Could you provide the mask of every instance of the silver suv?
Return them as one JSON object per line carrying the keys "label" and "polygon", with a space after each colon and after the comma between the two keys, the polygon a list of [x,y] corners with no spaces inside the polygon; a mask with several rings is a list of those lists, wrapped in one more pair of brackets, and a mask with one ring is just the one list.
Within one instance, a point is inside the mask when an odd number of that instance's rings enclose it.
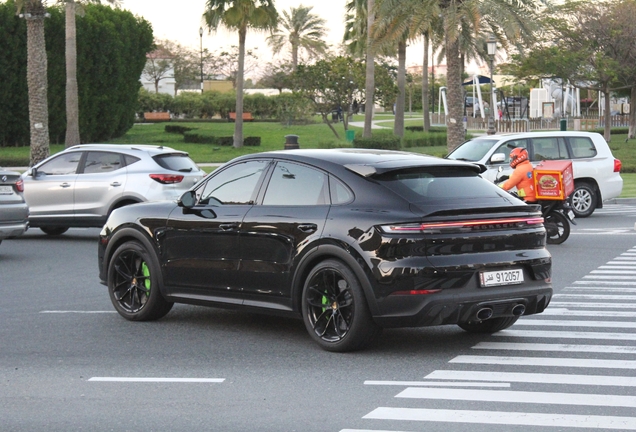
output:
{"label": "silver suv", "polygon": [[535,166],[542,160],[572,160],[575,188],[570,198],[573,210],[577,217],[586,217],[591,215],[595,209],[603,207],[603,201],[621,196],[623,181],[620,175],[621,162],[613,157],[611,150],[602,135],[597,133],[569,131],[552,132],[535,132],[482,136],[470,140],[458,147],[446,157],[450,159],[470,161],[485,165],[488,170],[481,175],[491,181],[495,181],[499,166],[504,168],[503,174],[509,175],[512,170],[509,166],[509,154],[512,147],[522,147],[527,149],[531,160]]}
{"label": "silver suv", "polygon": [[0,243],[5,239],[15,237],[24,233],[28,228],[28,224],[27,220],[29,212],[28,208],[23,196],[24,185],[19,172],[9,171],[0,168]]}
{"label": "silver suv", "polygon": [[111,211],[122,206],[141,202],[176,199],[206,175],[189,157],[187,153],[163,146],[86,144],[69,148],[48,158],[22,174],[25,198],[30,210],[29,222],[31,226],[38,227],[47,234],[56,235],[62,234],[70,227],[102,227]]}

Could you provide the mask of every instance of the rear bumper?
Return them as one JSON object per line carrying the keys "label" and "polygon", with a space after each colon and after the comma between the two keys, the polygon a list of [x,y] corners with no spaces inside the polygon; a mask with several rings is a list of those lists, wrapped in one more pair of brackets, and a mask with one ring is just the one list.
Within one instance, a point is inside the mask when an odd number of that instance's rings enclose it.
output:
{"label": "rear bumper", "polygon": [[[451,324],[456,324],[479,320],[476,316],[481,309],[487,308],[492,310],[492,318],[514,316],[518,316],[521,309],[524,315],[541,313],[548,305],[551,299],[553,291],[550,283],[536,281],[536,282],[515,287],[468,288],[457,290],[446,290],[436,293],[420,295],[397,295],[389,296],[380,303],[381,312],[373,318],[380,326],[388,328],[407,327],[421,327]],[[519,304],[524,307],[514,310]]]}

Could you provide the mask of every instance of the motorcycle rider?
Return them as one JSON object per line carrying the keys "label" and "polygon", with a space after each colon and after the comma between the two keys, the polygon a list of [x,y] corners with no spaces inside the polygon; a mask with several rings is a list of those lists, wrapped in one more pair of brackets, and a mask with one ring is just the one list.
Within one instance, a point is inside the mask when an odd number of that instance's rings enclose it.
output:
{"label": "motorcycle rider", "polygon": [[517,195],[526,202],[536,202],[536,193],[534,188],[533,167],[529,160],[528,151],[524,148],[516,147],[510,153],[510,165],[514,170],[508,179],[500,185],[503,189],[507,191],[515,187],[517,188]]}

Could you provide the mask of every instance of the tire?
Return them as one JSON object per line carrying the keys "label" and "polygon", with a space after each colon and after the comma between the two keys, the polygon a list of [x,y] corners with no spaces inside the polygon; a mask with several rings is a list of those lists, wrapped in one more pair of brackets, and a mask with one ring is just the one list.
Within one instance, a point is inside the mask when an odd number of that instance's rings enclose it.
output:
{"label": "tire", "polygon": [[121,245],[111,257],[108,267],[108,289],[110,298],[117,312],[125,318],[132,321],[148,321],[160,319],[171,310],[173,303],[166,301],[159,290],[159,267],[156,260],[147,249],[138,242],[132,241]]}
{"label": "tire", "polygon": [[40,227],[40,230],[44,232],[45,234],[55,236],[60,235],[68,231],[69,227]]}
{"label": "tire", "polygon": [[494,333],[508,328],[514,324],[518,319],[519,317],[516,316],[512,317],[502,317],[487,319],[489,320],[461,323],[457,325],[464,330],[470,333]]}
{"label": "tire", "polygon": [[547,244],[561,244],[568,239],[570,232],[570,223],[566,216],[557,211],[552,211],[546,215],[544,219],[544,224],[547,234]]}
{"label": "tire", "polygon": [[366,347],[380,334],[381,328],[375,324],[372,318],[363,292],[360,283],[351,269],[339,260],[329,259],[320,263],[313,268],[306,278],[302,295],[302,312],[305,325],[311,337],[324,350],[335,352],[345,352],[358,350]]}
{"label": "tire", "polygon": [[570,199],[570,203],[573,211],[576,217],[583,218],[588,217],[592,215],[597,205],[597,195],[594,187],[593,187],[588,183],[577,183]]}

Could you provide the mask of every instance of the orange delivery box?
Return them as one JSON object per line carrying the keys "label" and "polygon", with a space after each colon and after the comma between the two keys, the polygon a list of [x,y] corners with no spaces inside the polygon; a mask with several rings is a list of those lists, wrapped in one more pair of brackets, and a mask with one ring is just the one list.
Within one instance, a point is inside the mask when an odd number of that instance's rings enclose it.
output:
{"label": "orange delivery box", "polygon": [[574,191],[574,180],[573,175],[572,162],[568,160],[547,160],[539,163],[533,170],[533,177],[536,195],[536,198],[540,200],[565,200]]}

